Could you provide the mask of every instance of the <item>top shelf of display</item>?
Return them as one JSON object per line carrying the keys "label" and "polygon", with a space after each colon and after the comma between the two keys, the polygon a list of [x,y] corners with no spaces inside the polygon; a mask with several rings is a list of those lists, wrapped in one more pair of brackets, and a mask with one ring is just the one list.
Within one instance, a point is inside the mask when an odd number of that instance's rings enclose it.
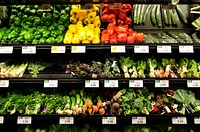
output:
{"label": "top shelf of display", "polygon": [[[138,3],[143,4],[162,4],[162,3],[164,4],[171,3],[171,0],[0,0],[0,5],[28,5],[45,4],[66,4],[73,3],[71,4],[78,3],[115,3],[113,2],[118,3],[125,3],[134,4]],[[200,4],[200,0],[179,0],[179,3],[182,4]]]}

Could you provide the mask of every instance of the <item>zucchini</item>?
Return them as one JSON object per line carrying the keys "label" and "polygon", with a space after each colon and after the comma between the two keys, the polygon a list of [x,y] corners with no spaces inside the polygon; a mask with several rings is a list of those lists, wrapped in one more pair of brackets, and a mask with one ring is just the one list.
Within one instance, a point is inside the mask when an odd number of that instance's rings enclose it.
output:
{"label": "zucchini", "polygon": [[162,35],[166,37],[166,39],[165,40],[170,43],[178,43],[178,41],[176,41],[176,40],[165,33],[161,33]]}
{"label": "zucchini", "polygon": [[134,10],[134,23],[136,23],[137,19],[137,11],[138,5],[136,3]]}
{"label": "zucchini", "polygon": [[172,21],[171,18],[172,20],[172,15],[171,10],[167,10],[167,16],[169,25],[172,25]]}
{"label": "zucchini", "polygon": [[165,10],[163,10],[164,20],[166,25],[168,25],[169,24],[167,15],[167,11]]}
{"label": "zucchini", "polygon": [[137,14],[136,24],[139,24],[140,20],[141,12],[141,5],[138,5]]}
{"label": "zucchini", "polygon": [[151,12],[151,20],[154,26],[155,25],[157,24],[156,19],[156,6],[154,6]]}
{"label": "zucchini", "polygon": [[145,43],[154,43],[154,41],[152,41],[152,38],[151,40],[149,36],[145,34],[144,37]]}
{"label": "zucchini", "polygon": [[186,43],[193,43],[192,39],[191,38],[187,33],[183,33],[184,37],[185,39],[186,37]]}
{"label": "zucchini", "polygon": [[155,43],[160,43],[155,36],[151,34],[147,34],[150,39]]}
{"label": "zucchini", "polygon": [[146,10],[144,14],[143,21],[143,23],[146,21],[149,10],[150,12],[151,5],[148,5]]}
{"label": "zucchini", "polygon": [[176,10],[172,10],[172,21],[173,25],[178,25],[179,23],[179,18],[177,13]]}
{"label": "zucchini", "polygon": [[188,22],[185,15],[184,14],[179,6],[180,5],[176,5],[176,9],[179,15],[184,22],[185,23],[187,24]]}
{"label": "zucchini", "polygon": [[140,18],[140,22],[138,23],[142,24],[143,19],[144,15],[144,10],[145,12],[146,5],[142,5],[141,13]]}
{"label": "zucchini", "polygon": [[198,38],[196,33],[193,33],[192,36],[193,40],[197,43],[200,43],[200,39]]}
{"label": "zucchini", "polygon": [[169,35],[175,39],[177,40],[175,41],[178,41],[180,43],[185,43],[183,39],[180,38],[177,34],[173,33],[169,32],[171,33],[168,33]]}
{"label": "zucchini", "polygon": [[160,18],[160,5],[158,5],[156,11],[156,18],[158,26],[159,27],[163,26],[162,25],[162,22]]}
{"label": "zucchini", "polygon": [[176,33],[176,35],[180,38],[178,39],[182,41],[182,43],[186,43],[184,36],[182,33]]}

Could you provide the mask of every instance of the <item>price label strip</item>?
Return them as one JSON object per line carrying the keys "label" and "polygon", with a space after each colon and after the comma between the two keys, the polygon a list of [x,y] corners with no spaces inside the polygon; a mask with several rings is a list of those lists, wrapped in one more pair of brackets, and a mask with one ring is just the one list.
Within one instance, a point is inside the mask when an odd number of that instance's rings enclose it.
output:
{"label": "price label strip", "polygon": [[71,49],[71,53],[86,53],[86,46],[72,46]]}
{"label": "price label strip", "polygon": [[111,46],[111,53],[126,53],[126,49],[125,46]]}
{"label": "price label strip", "polygon": [[132,117],[132,124],[146,124],[146,117]]}
{"label": "price label strip", "polygon": [[84,10],[92,10],[93,8],[93,3],[86,3],[82,5],[81,4],[81,9]]}
{"label": "price label strip", "polygon": [[38,11],[51,11],[51,4],[43,4],[40,6],[38,6]]}
{"label": "price label strip", "polygon": [[13,46],[1,46],[0,49],[0,54],[12,54],[13,52]]}
{"label": "price label strip", "polygon": [[0,124],[3,124],[4,122],[4,116],[0,116]]}
{"label": "price label strip", "polygon": [[171,46],[157,46],[157,53],[172,53],[172,51]]}
{"label": "price label strip", "polygon": [[185,117],[172,117],[172,124],[187,124],[187,118]]}
{"label": "price label strip", "polygon": [[104,80],[104,87],[118,87],[118,80]]}
{"label": "price label strip", "polygon": [[74,124],[74,117],[60,117],[59,122],[59,124]]}
{"label": "price label strip", "polygon": [[121,9],[122,5],[122,3],[114,3],[114,8],[117,9]]}
{"label": "price label strip", "polygon": [[179,46],[179,52],[182,53],[194,53],[194,49],[193,46]]}
{"label": "price label strip", "polygon": [[117,122],[116,117],[103,117],[102,120],[102,124],[116,124]]}
{"label": "price label strip", "polygon": [[166,87],[169,87],[169,80],[155,80],[155,87],[164,87],[162,88]]}
{"label": "price label strip", "polygon": [[0,87],[8,88],[9,86],[9,80],[0,80]]}
{"label": "price label strip", "polygon": [[134,87],[138,88],[143,87],[143,80],[129,80],[129,87]]}
{"label": "price label strip", "polygon": [[58,86],[58,80],[44,80],[44,87],[47,88],[57,88]]}
{"label": "price label strip", "polygon": [[65,53],[66,51],[66,50],[65,46],[52,46],[51,49],[51,53]]}
{"label": "price label strip", "polygon": [[200,80],[187,80],[187,87],[191,87],[195,88],[196,86],[196,88],[200,87]]}
{"label": "price label strip", "polygon": [[17,124],[31,124],[32,122],[32,117],[30,116],[18,116],[17,120]]}
{"label": "price label strip", "polygon": [[99,88],[99,80],[85,80],[85,87],[88,88]]}
{"label": "price label strip", "polygon": [[36,54],[36,46],[22,46],[22,54]]}
{"label": "price label strip", "polygon": [[194,124],[200,124],[200,117],[194,117]]}
{"label": "price label strip", "polygon": [[134,53],[149,53],[149,46],[134,46]]}

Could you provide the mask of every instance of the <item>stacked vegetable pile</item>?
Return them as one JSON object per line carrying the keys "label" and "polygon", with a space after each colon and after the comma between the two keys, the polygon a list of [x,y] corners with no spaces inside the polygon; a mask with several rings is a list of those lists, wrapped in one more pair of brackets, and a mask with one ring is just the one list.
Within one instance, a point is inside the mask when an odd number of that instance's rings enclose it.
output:
{"label": "stacked vegetable pile", "polygon": [[100,22],[99,11],[100,9],[98,5],[93,4],[93,9],[88,11],[86,10],[81,9],[81,6],[79,5],[72,5],[72,7],[70,13],[71,17],[70,18],[70,22],[73,24],[70,24],[66,33],[65,36],[64,41],[63,39],[64,44],[81,44],[79,43],[86,44],[91,44],[89,43],[95,44],[99,44],[100,42],[100,28],[101,24]]}
{"label": "stacked vegetable pile", "polygon": [[[2,25],[2,22],[8,18],[7,12],[8,13],[8,10],[6,6],[0,6],[0,13],[1,15],[0,15],[0,27]],[[0,37],[0,38],[2,38]],[[0,35],[1,36],[1,35]]]}
{"label": "stacked vegetable pile", "polygon": [[61,43],[63,40],[65,28],[67,28],[69,23],[68,24],[69,16],[70,6],[63,6],[56,5],[51,7],[51,11],[47,12],[40,11],[38,7],[38,5],[32,5],[28,6],[24,5],[20,6],[14,5],[11,8],[11,15],[9,19],[9,28],[5,28],[0,29],[0,36],[1,44],[16,44],[20,43],[31,44],[44,44],[49,43],[47,44]]}
{"label": "stacked vegetable pile", "polygon": [[132,19],[127,16],[132,10],[132,8],[130,4],[123,4],[121,8],[122,9],[111,9],[109,4],[104,4],[102,7],[102,15],[101,19],[103,23],[108,23],[108,24],[107,28],[102,31],[101,41],[106,44],[107,43],[128,43],[132,44],[136,41],[137,42],[143,42],[144,38],[144,37],[143,33],[138,33],[134,31],[128,26],[132,24]]}

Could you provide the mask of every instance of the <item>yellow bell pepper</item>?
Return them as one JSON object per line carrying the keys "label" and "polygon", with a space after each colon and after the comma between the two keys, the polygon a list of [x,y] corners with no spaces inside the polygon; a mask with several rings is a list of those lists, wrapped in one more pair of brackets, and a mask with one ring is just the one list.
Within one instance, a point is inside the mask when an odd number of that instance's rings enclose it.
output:
{"label": "yellow bell pepper", "polygon": [[65,37],[63,41],[64,44],[71,44],[72,42],[73,37]]}
{"label": "yellow bell pepper", "polygon": [[72,16],[71,18],[70,16],[70,22],[74,24],[77,22],[77,18],[76,18]]}
{"label": "yellow bell pepper", "polygon": [[73,37],[73,33],[72,33],[69,31],[67,31],[65,35],[65,37]]}
{"label": "yellow bell pepper", "polygon": [[100,19],[99,15],[95,17],[94,20],[95,21],[100,21]]}
{"label": "yellow bell pepper", "polygon": [[71,8],[72,10],[76,10],[74,9],[79,10],[80,9],[80,5],[72,5]]}
{"label": "yellow bell pepper", "polygon": [[81,24],[82,25],[83,24],[82,21],[79,21],[75,24],[77,25]]}
{"label": "yellow bell pepper", "polygon": [[76,9],[70,11],[70,15],[75,18],[78,18],[78,12],[80,12]]}
{"label": "yellow bell pepper", "polygon": [[99,27],[95,27],[93,30],[94,34],[96,35],[100,35],[101,31]]}
{"label": "yellow bell pepper", "polygon": [[100,37],[95,36],[93,40],[92,41],[93,44],[99,44],[100,42]]}
{"label": "yellow bell pepper", "polygon": [[76,25],[77,27],[77,32],[82,29],[83,29],[83,25],[82,24],[78,24]]}
{"label": "yellow bell pepper", "polygon": [[[102,6],[99,4],[92,4],[99,8]],[[96,2],[99,2],[99,0],[96,0]],[[92,1],[95,2],[95,0]]]}
{"label": "yellow bell pepper", "polygon": [[94,21],[93,22],[94,26],[96,27],[100,27],[101,25],[100,20],[96,20]]}
{"label": "yellow bell pepper", "polygon": [[76,25],[74,24],[70,24],[68,28],[69,28],[68,31],[72,33],[76,33],[77,32]]}
{"label": "yellow bell pepper", "polygon": [[92,12],[88,14],[88,19],[91,21],[93,21],[96,16],[96,12]]}
{"label": "yellow bell pepper", "polygon": [[99,11],[99,8],[97,6],[93,5],[93,11],[97,13],[98,15]]}
{"label": "yellow bell pepper", "polygon": [[86,30],[85,32],[84,28],[80,29],[78,32],[80,41],[81,40],[86,40]]}
{"label": "yellow bell pepper", "polygon": [[79,44],[81,42],[78,36],[74,36],[74,38],[72,40],[72,44]]}
{"label": "yellow bell pepper", "polygon": [[91,24],[91,22],[87,17],[84,21],[85,26],[86,25]]}
{"label": "yellow bell pepper", "polygon": [[91,30],[87,30],[87,39],[91,41],[93,40],[94,36],[93,30],[89,29]]}
{"label": "yellow bell pepper", "polygon": [[83,40],[82,43],[85,44],[90,44],[91,42],[92,41],[85,39],[87,40]]}
{"label": "yellow bell pepper", "polygon": [[87,25],[92,31],[94,28],[94,24],[89,24]]}

